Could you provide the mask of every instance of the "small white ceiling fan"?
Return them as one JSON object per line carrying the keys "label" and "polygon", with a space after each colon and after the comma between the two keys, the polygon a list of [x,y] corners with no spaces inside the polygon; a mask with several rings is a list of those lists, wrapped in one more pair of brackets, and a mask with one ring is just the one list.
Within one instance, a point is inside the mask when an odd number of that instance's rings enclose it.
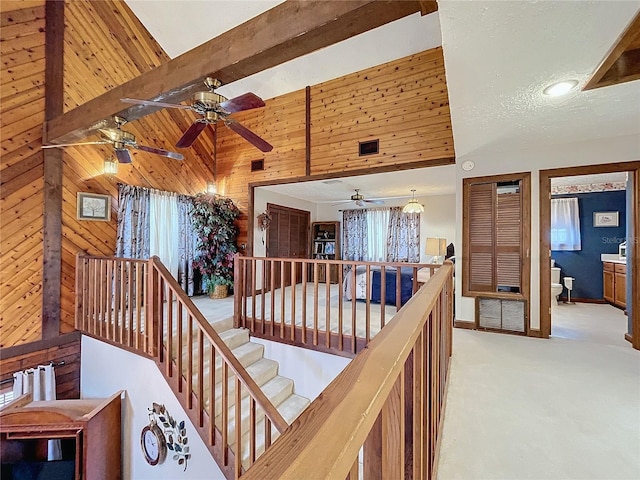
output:
{"label": "small white ceiling fan", "polygon": [[381,200],[369,200],[365,199],[363,195],[360,193],[360,189],[355,189],[355,194],[350,196],[350,200],[337,203],[333,204],[334,206],[352,202],[355,202],[356,205],[360,207],[366,206],[366,204],[380,205],[385,203]]}

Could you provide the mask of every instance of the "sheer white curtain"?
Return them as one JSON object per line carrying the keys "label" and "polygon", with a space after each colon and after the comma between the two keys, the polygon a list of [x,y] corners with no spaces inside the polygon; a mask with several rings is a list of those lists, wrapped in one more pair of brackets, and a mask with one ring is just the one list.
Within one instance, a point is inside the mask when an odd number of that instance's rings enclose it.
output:
{"label": "sheer white curtain", "polygon": [[572,198],[560,198],[551,200],[551,250],[560,251],[572,251],[581,250],[581,241],[579,211],[578,199],[574,197]]}
{"label": "sheer white curtain", "polygon": [[164,265],[167,267],[174,278],[178,278],[179,255],[178,251],[179,233],[179,219],[178,212],[177,195],[172,193],[156,191],[151,191],[149,212],[150,222],[150,229],[149,252],[150,256],[158,256]]}
{"label": "sheer white curtain", "polygon": [[367,245],[368,261],[385,262],[387,255],[387,238],[389,226],[389,220],[390,212],[389,208],[376,208],[367,210]]}
{"label": "sheer white curtain", "polygon": [[[27,393],[32,393],[32,401],[45,401],[56,400],[56,386],[54,368],[51,364],[14,373],[13,394],[14,398]],[[61,445],[59,440],[48,440],[48,461],[59,460],[62,458]]]}

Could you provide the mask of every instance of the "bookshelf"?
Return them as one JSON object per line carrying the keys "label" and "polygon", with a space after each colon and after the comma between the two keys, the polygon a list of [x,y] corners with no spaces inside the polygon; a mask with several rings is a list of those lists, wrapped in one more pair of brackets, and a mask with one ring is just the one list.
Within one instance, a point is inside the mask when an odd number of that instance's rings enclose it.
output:
{"label": "bookshelf", "polygon": [[[340,222],[335,221],[333,222],[313,222],[311,230],[311,254],[313,259],[320,259],[331,260],[340,259]],[[338,273],[336,264],[329,266],[329,281],[332,283],[338,283]],[[326,282],[326,265],[319,265],[319,281]],[[313,281],[313,271],[310,274],[310,280]]]}

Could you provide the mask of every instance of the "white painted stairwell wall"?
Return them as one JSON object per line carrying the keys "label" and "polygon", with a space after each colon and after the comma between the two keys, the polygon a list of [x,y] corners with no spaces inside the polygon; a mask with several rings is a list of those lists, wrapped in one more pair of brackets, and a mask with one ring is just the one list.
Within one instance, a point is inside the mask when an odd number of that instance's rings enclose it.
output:
{"label": "white painted stairwell wall", "polygon": [[[107,397],[119,390],[127,390],[122,405],[122,471],[124,479],[139,480],[225,480],[224,476],[154,362],[150,360],[92,338],[83,335],[81,349],[81,398]],[[148,410],[154,402],[164,404],[176,421],[185,420],[191,455],[186,472],[173,460],[169,451],[166,459],[161,465],[151,466],[145,461],[140,445],[140,432],[149,423]]]}

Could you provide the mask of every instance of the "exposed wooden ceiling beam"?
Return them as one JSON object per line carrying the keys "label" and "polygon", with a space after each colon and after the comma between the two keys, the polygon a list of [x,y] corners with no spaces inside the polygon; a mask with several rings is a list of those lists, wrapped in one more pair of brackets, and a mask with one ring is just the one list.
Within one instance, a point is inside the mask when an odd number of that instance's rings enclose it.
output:
{"label": "exposed wooden ceiling beam", "polygon": [[583,89],[588,90],[617,84],[640,79],[640,12],[638,12],[634,18],[613,45]]}
{"label": "exposed wooden ceiling beam", "polygon": [[164,64],[52,120],[45,125],[45,140],[50,143],[69,143],[88,136],[96,129],[112,124],[111,118],[117,114],[131,121],[157,111],[157,108],[137,105],[128,106],[120,101],[126,97],[174,103],[182,102],[204,88],[203,81],[208,75],[217,78],[226,84],[275,66],[417,12],[426,13],[437,10],[437,4],[433,2],[398,0],[383,0],[305,1],[289,0]]}

